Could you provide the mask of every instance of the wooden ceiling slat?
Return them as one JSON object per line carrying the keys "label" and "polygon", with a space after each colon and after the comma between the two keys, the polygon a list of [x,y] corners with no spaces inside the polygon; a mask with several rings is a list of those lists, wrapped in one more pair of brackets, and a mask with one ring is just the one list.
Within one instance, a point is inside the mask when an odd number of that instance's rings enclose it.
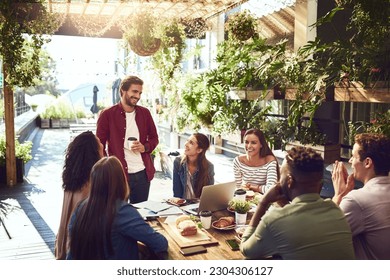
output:
{"label": "wooden ceiling slat", "polygon": [[146,1],[142,0],[124,1],[119,0],[48,0],[47,1],[50,12],[56,10],[67,14],[92,15],[101,15],[113,16],[113,14],[109,15],[105,8],[109,6],[112,11],[112,6],[118,6],[122,5],[132,7],[132,12],[145,9],[150,10],[157,10],[165,16],[169,17],[185,15],[187,17],[199,17],[208,18],[226,10],[233,5],[240,4],[249,0],[220,0],[216,1],[210,0],[150,0]]}

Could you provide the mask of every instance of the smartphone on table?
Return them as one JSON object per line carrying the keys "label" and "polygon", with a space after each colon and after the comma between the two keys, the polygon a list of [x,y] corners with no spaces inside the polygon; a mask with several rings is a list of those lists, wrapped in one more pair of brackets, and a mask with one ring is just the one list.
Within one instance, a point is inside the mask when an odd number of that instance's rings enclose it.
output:
{"label": "smartphone on table", "polygon": [[235,251],[239,250],[239,242],[238,244],[237,240],[233,239],[228,239],[226,240],[225,240],[227,244],[231,249],[231,250]]}
{"label": "smartphone on table", "polygon": [[207,252],[207,248],[203,247],[205,246],[198,245],[200,246],[194,246],[180,249],[180,253],[184,255],[185,256],[191,255],[199,253],[203,253]]}

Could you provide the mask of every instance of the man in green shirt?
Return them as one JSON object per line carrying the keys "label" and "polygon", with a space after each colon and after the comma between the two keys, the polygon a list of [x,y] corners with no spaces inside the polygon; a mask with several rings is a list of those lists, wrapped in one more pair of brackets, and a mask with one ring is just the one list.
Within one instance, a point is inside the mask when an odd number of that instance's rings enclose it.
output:
{"label": "man in green shirt", "polygon": [[[324,167],[324,161],[320,155],[310,148],[299,147],[289,150],[282,164],[280,181],[263,196],[243,236],[240,250],[247,258],[252,259],[275,257],[286,259],[355,259],[351,232],[343,213],[330,199],[323,200],[319,194],[322,183]],[[284,207],[273,207],[267,211],[270,205],[276,202]]]}

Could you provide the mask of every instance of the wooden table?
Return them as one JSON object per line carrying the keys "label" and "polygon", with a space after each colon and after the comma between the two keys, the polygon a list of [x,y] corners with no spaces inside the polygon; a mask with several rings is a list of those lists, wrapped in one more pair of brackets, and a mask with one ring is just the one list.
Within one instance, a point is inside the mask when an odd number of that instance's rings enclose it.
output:
{"label": "wooden table", "polygon": [[[217,230],[212,227],[206,231],[218,241],[218,245],[204,245],[207,249],[207,253],[201,253],[188,256],[183,256],[180,252],[180,247],[167,232],[158,220],[153,220],[149,222],[152,227],[167,238],[169,244],[168,249],[168,259],[175,260],[235,260],[244,259],[244,257],[240,251],[234,251],[227,245],[225,240],[230,239],[234,239],[236,235],[236,231],[234,229],[226,231]],[[223,216],[232,216],[232,213],[225,211],[220,211],[213,213],[213,222]]]}

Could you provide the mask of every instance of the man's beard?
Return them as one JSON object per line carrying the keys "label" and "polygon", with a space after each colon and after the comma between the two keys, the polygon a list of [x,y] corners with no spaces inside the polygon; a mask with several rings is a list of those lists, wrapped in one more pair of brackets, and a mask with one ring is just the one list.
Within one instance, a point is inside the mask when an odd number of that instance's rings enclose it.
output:
{"label": "man's beard", "polygon": [[[130,106],[131,107],[135,107],[135,106],[138,101],[138,99],[133,97],[127,97],[126,100],[126,105]],[[137,101],[135,103],[135,104],[132,103],[132,99]]]}
{"label": "man's beard", "polygon": [[288,186],[287,187],[287,182],[282,182],[282,181],[280,182],[281,186],[281,190],[283,194],[290,203],[291,201],[291,199]]}

